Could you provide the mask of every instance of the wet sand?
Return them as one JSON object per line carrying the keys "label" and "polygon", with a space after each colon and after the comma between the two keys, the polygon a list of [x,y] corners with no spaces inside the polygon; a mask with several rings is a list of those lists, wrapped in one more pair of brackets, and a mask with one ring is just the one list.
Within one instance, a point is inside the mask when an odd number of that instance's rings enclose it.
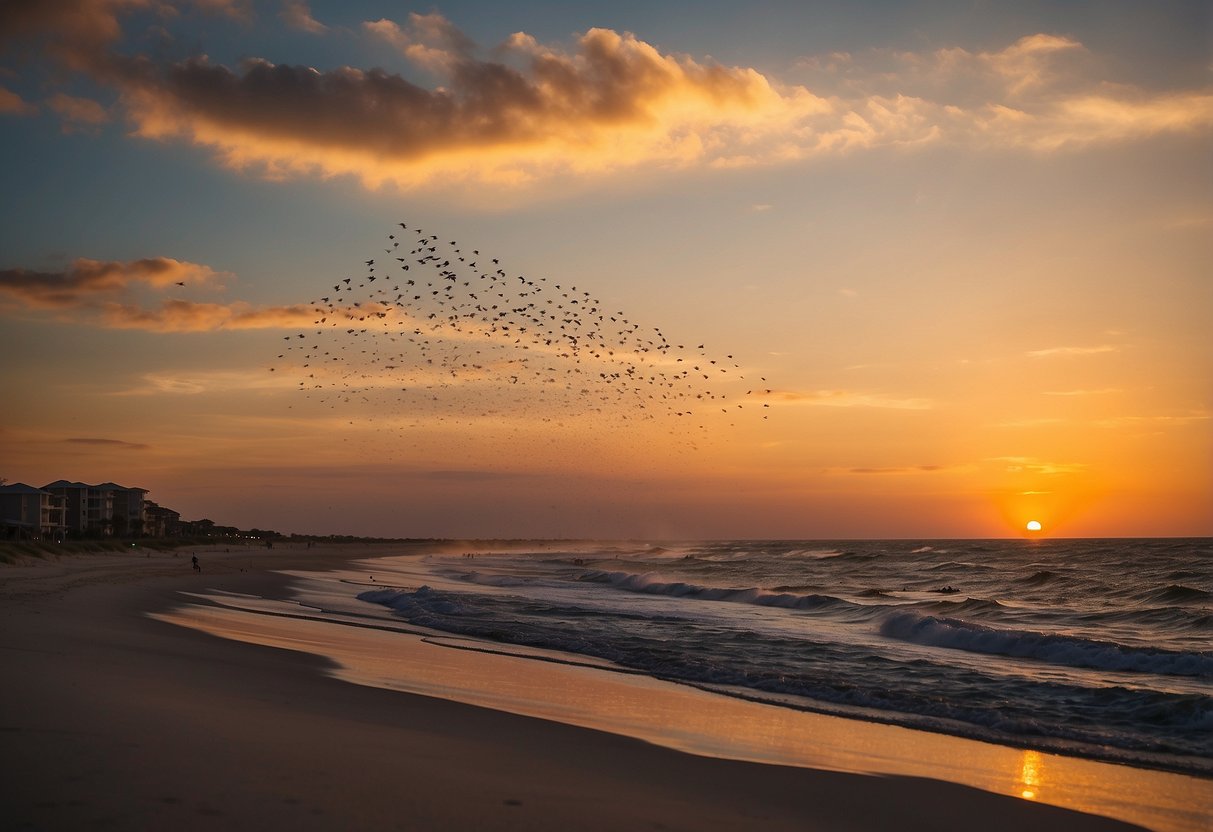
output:
{"label": "wet sand", "polygon": [[274,569],[320,569],[379,553],[354,546],[325,549],[237,550],[202,553],[203,575],[191,572],[188,555],[83,556],[29,566],[0,567],[0,651],[4,664],[0,709],[5,775],[0,781],[0,816],[11,829],[227,829],[298,828],[602,830],[631,829],[964,830],[1108,830],[1137,828],[1115,821],[926,778],[862,775],[738,761],[688,754],[617,735],[434,698],[351,684],[332,677],[327,662],[299,652],[229,641],[148,617],[181,603],[181,591],[210,589],[262,594],[283,581]]}

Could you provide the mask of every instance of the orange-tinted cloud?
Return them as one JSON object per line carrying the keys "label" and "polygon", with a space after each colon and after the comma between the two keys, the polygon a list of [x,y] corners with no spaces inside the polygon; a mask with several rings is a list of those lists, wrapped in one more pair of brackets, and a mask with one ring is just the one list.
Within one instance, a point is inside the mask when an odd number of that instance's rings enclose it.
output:
{"label": "orange-tinted cloud", "polygon": [[108,303],[102,308],[99,322],[109,329],[135,329],[159,332],[202,332],[225,330],[310,327],[316,319],[315,308],[309,305],[300,305],[276,307],[254,307],[241,301],[228,304],[206,303],[169,299],[153,307],[125,304]]}
{"label": "orange-tinted cloud", "polygon": [[[389,182],[406,188],[464,182],[519,186],[556,176],[582,176],[654,168],[731,168],[775,164],[872,148],[938,145],[1055,152],[1096,143],[1137,140],[1161,133],[1208,132],[1213,126],[1213,90],[1153,92],[1104,81],[1089,50],[1072,38],[1048,33],[1030,34],[999,50],[975,51],[958,48],[912,53],[876,50],[860,55],[837,53],[800,62],[807,84],[787,83],[750,68],[664,52],[631,33],[591,28],[569,46],[546,44],[523,32],[512,34],[484,60],[475,42],[439,13],[412,14],[404,24],[385,19],[363,23],[365,35],[394,46],[406,60],[437,78],[437,85],[426,88],[385,70],[346,66],[325,70],[252,58],[237,69],[212,63],[204,55],[173,64],[145,55],[118,53],[119,16],[138,10],[169,14],[172,9],[156,0],[74,0],[56,4],[17,3],[20,13],[0,12],[0,29],[11,23],[11,38],[46,37],[66,63],[116,87],[136,135],[149,139],[185,141],[211,150],[224,165],[272,178],[350,175],[372,188]],[[303,0],[287,0],[280,17],[293,27],[322,32]],[[242,4],[209,0],[201,4],[241,16]]]}
{"label": "orange-tinted cloud", "polygon": [[1074,474],[1082,472],[1088,469],[1089,465],[1078,463],[1059,463],[1028,457],[1005,456],[993,458],[987,461],[1002,464],[1006,473],[1026,473],[1046,475]]}
{"label": "orange-tinted cloud", "polygon": [[134,443],[121,440],[103,438],[79,437],[77,438],[69,438],[62,440],[66,443],[80,445],[86,445],[122,448],[132,450],[145,450],[149,448],[148,444],[138,443]]}
{"label": "orange-tinted cloud", "polygon": [[328,30],[327,26],[313,18],[308,3],[303,0],[284,0],[280,14],[281,19],[290,26],[297,29],[315,34],[319,34]]}
{"label": "orange-tinted cloud", "polygon": [[777,391],[766,397],[784,404],[795,404],[847,408],[869,408],[911,410],[930,410],[935,406],[930,400],[919,398],[896,398],[874,393],[846,390],[818,390],[816,391]]}
{"label": "orange-tinted cloud", "polygon": [[373,187],[389,181],[408,186],[448,178],[517,183],[558,172],[598,172],[646,164],[680,165],[709,163],[752,146],[755,156],[770,157],[760,146],[829,106],[803,89],[779,90],[753,69],[725,67],[661,53],[635,36],[596,28],[582,35],[573,54],[542,46],[529,36],[516,34],[502,47],[506,62],[479,61],[471,57],[471,42],[438,15],[414,15],[406,29],[386,20],[367,24],[367,31],[396,45],[409,60],[446,77],[446,85],[429,90],[385,71],[345,67],[328,72],[251,60],[238,72],[198,58],[153,73],[131,74],[125,85],[125,101],[140,136],[159,139],[182,138],[214,149],[225,164],[275,177],[313,173],[325,176],[351,173]]}
{"label": "orange-tinted cloud", "polygon": [[31,115],[38,111],[35,106],[25,101],[18,95],[7,89],[0,87],[0,115]]}
{"label": "orange-tinted cloud", "polygon": [[142,375],[137,386],[113,392],[114,396],[155,396],[162,395],[185,396],[241,391],[294,389],[296,381],[282,374],[265,372],[262,368],[243,370],[198,370],[176,371],[168,370]]}
{"label": "orange-tinted cloud", "polygon": [[1112,345],[1100,345],[1087,347],[1077,346],[1066,346],[1047,348],[1026,352],[1027,357],[1036,358],[1065,357],[1082,356],[1118,352],[1119,348]]}
{"label": "orange-tinted cloud", "polygon": [[64,309],[86,305],[99,299],[123,294],[140,287],[163,289],[178,283],[190,285],[215,285],[223,276],[206,266],[162,257],[155,257],[126,262],[77,259],[66,272],[39,272],[18,268],[0,269],[0,299],[9,298],[33,309]]}
{"label": "orange-tinted cloud", "polygon": [[61,118],[64,132],[69,133],[84,129],[95,128],[111,120],[109,114],[101,104],[93,100],[59,93],[47,100],[47,106]]}
{"label": "orange-tinted cloud", "polygon": [[17,268],[0,270],[0,313],[50,312],[55,320],[120,329],[138,329],[160,332],[198,332],[222,329],[293,328],[312,325],[316,319],[315,308],[309,305],[278,307],[255,307],[245,303],[205,303],[179,298],[147,298],[167,291],[220,290],[225,274],[204,265],[160,257],[123,262],[79,259],[63,272],[40,272]]}
{"label": "orange-tinted cloud", "polygon": [[95,72],[103,68],[107,62],[108,47],[122,35],[119,16],[139,9],[170,8],[156,0],[57,0],[51,3],[40,0],[11,0],[0,5],[0,45],[44,43],[48,53],[73,69]]}

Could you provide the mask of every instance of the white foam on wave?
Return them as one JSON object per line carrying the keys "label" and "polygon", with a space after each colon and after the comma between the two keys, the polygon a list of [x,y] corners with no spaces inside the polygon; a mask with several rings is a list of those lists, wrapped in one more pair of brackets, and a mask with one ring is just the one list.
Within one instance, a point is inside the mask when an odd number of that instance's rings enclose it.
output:
{"label": "white foam on wave", "polygon": [[829,595],[787,593],[774,592],[755,587],[741,588],[710,587],[682,581],[671,580],[657,573],[638,573],[593,571],[581,576],[583,581],[608,584],[618,589],[632,592],[698,600],[750,604],[762,606],[801,610],[835,606],[855,607],[860,606]]}
{"label": "white foam on wave", "polygon": [[1003,630],[958,619],[936,617],[913,612],[895,612],[886,617],[880,627],[881,634],[887,637],[921,645],[1035,660],[1070,667],[1183,676],[1213,677],[1213,652],[1181,652],[1136,647],[1064,635],[1011,629]]}

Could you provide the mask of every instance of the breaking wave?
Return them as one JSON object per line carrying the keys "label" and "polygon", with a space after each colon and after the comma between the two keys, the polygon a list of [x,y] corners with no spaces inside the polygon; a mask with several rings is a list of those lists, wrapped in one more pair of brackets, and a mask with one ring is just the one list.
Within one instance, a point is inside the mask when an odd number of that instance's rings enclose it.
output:
{"label": "breaking wave", "polygon": [[887,616],[880,626],[880,633],[889,638],[927,646],[1027,659],[1071,667],[1180,676],[1213,677],[1213,652],[1183,652],[1144,648],[1062,635],[1020,630],[1002,630],[958,619],[936,617],[912,612],[896,612]]}

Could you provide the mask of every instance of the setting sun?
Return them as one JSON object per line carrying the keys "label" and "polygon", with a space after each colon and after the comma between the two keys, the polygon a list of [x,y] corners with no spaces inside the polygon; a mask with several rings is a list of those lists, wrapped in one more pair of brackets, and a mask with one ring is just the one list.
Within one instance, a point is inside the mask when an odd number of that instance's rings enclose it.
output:
{"label": "setting sun", "polygon": [[1041,523],[1036,520],[1031,520],[1026,524],[1026,528],[1028,531],[1035,532],[1041,531],[1042,527]]}

